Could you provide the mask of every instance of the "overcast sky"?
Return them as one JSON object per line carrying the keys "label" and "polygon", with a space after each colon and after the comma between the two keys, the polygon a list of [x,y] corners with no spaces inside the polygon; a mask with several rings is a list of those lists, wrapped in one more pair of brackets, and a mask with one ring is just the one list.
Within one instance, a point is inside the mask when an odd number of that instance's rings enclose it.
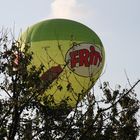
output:
{"label": "overcast sky", "polygon": [[[66,18],[75,20],[80,22],[88,26],[98,34],[102,41],[104,45],[106,54],[106,70],[104,74],[101,78],[102,81],[110,81],[115,88],[115,84],[121,84],[124,86],[128,85],[126,76],[124,70],[126,70],[128,76],[132,84],[140,78],[140,0],[0,0],[0,27],[14,28],[15,25],[15,34],[18,35],[21,30],[25,30],[27,26],[29,26],[35,23],[45,19],[56,18]],[[140,84],[137,88],[138,92],[140,88]]]}

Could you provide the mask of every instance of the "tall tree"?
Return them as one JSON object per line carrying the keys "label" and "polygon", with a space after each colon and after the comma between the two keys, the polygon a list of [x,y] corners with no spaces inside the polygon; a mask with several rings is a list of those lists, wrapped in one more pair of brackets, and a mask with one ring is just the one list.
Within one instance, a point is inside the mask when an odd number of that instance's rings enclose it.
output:
{"label": "tall tree", "polygon": [[[47,83],[41,81],[40,75],[43,70],[43,64],[38,69],[33,64],[31,67],[30,63],[34,54],[27,51],[30,46],[26,46],[27,49],[25,50],[24,55],[21,49],[22,44],[15,40],[9,41],[6,33],[2,33],[0,40],[0,74],[1,78],[0,89],[0,97],[1,95],[0,104],[0,139],[8,138],[6,139],[11,140],[17,139],[20,140],[26,139],[27,140],[71,140],[94,140],[136,140],[139,134],[139,128],[138,121],[136,115],[139,109],[139,102],[137,98],[134,90],[136,86],[140,81],[139,80],[132,86],[128,89],[119,87],[115,90],[111,89],[108,82],[104,82],[100,87],[102,94],[102,98],[99,100],[97,100],[94,92],[90,92],[86,95],[82,101],[77,101],[77,106],[71,110],[67,105],[67,101],[63,101],[57,108],[50,107],[50,103],[54,102],[53,97],[51,101],[46,96],[45,105],[42,104],[38,97],[43,94],[51,82]],[[57,89],[61,90],[62,86]]]}

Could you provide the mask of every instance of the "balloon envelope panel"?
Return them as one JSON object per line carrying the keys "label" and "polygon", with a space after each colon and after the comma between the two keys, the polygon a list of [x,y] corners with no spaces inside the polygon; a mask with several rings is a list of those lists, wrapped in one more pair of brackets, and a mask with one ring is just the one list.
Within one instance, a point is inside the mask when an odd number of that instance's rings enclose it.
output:
{"label": "balloon envelope panel", "polygon": [[101,41],[94,31],[82,24],[75,21],[64,19],[53,19],[51,20],[46,20],[38,23],[28,28],[24,33],[21,38],[25,43],[29,43],[30,47],[29,51],[31,51],[34,53],[32,63],[38,67],[42,64],[45,66],[44,74],[43,72],[40,77],[46,82],[50,82],[49,86],[41,97],[43,103],[43,99],[47,96],[53,95],[56,106],[63,100],[67,99],[67,102],[70,107],[75,107],[77,100],[81,99],[91,88],[95,83],[99,77],[102,71],[104,64],[105,55],[103,46]]}

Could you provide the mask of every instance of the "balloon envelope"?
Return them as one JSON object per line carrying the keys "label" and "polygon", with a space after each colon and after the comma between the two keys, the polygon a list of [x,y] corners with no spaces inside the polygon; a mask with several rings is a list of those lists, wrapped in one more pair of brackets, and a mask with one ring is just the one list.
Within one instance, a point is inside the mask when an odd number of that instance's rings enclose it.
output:
{"label": "balloon envelope", "polygon": [[44,71],[41,75],[40,78],[44,81],[48,83],[49,89],[48,87],[42,96],[41,94],[42,101],[47,96],[53,95],[54,100],[57,106],[62,100],[66,100],[67,104],[71,107],[75,107],[78,101],[82,99],[87,92],[91,89],[99,77],[102,71],[104,65],[105,57],[104,49],[101,41],[94,31],[82,24],[75,21],[64,19],[52,19],[50,20],[46,20],[38,23],[28,28],[24,33],[21,38],[25,43],[29,43],[30,47],[29,51],[31,51],[34,53],[32,63],[38,67],[42,64],[46,67]]}

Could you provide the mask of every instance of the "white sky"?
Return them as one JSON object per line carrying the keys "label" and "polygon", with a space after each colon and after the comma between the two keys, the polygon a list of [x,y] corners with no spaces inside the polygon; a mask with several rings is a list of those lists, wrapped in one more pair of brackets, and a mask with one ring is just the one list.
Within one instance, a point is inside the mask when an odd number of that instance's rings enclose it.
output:
{"label": "white sky", "polygon": [[[13,28],[15,24],[15,32],[17,36],[21,29],[24,30],[28,26],[45,19],[54,18],[66,18],[73,19],[82,23],[88,26],[98,34],[102,41],[104,45],[106,53],[106,70],[105,74],[101,78],[102,81],[110,81],[115,88],[115,84],[120,84],[126,87],[127,83],[124,71],[125,69],[132,84],[140,78],[140,38],[139,40],[140,34],[140,0],[0,0],[0,29],[2,26],[6,27]],[[137,88],[138,93],[140,90],[140,84]],[[138,96],[140,100],[140,95],[138,95]]]}

